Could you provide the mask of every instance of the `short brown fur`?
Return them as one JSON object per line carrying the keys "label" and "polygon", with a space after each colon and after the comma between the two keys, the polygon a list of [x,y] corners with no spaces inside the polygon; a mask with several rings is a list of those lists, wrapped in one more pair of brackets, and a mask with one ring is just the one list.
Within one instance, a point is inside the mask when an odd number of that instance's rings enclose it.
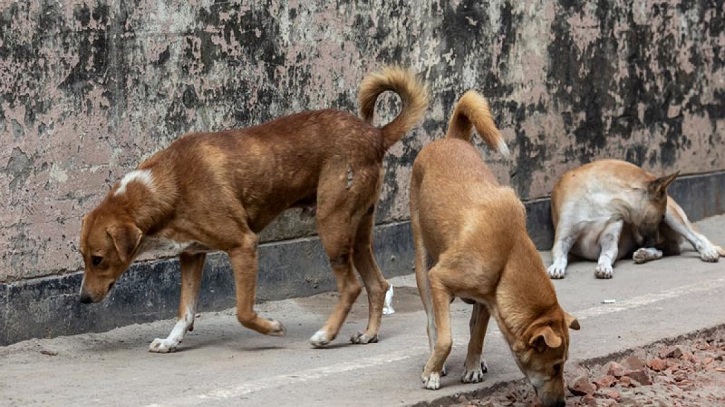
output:
{"label": "short brown fur", "polygon": [[428,333],[432,353],[421,376],[427,388],[437,389],[452,344],[449,303],[456,296],[475,303],[470,323],[471,334],[462,382],[479,382],[486,369],[481,357],[485,333],[491,315],[496,320],[520,367],[534,385],[541,400],[546,406],[558,406],[564,403],[563,365],[568,355],[569,328],[579,329],[578,322],[559,306],[553,286],[547,276],[540,256],[526,231],[524,207],[511,188],[500,186],[470,141],[471,122],[490,146],[500,151],[505,144],[492,121],[488,106],[480,95],[472,96],[469,91],[459,102],[452,117],[448,137],[425,146],[415,160],[410,191],[411,218],[416,252],[416,277],[420,294],[428,317]]}
{"label": "short brown fur", "polygon": [[237,317],[244,326],[268,335],[282,335],[286,331],[280,322],[259,317],[253,309],[257,279],[257,234],[286,209],[296,207],[315,208],[319,235],[334,272],[340,296],[336,308],[322,328],[311,340],[314,346],[322,346],[334,339],[361,289],[352,269],[357,269],[366,287],[369,301],[369,319],[367,329],[351,338],[354,343],[376,342],[387,284],[379,269],[372,252],[372,234],[375,208],[382,185],[382,164],[385,151],[421,119],[428,103],[426,86],[417,80],[412,72],[394,66],[364,78],[359,94],[366,119],[371,121],[376,98],[384,91],[391,90],[400,96],[403,105],[400,113],[390,124],[377,128],[348,113],[336,110],[309,111],[283,117],[254,127],[210,133],[195,133],[184,136],[139,165],[138,172],[150,174],[151,183],[138,180],[117,183],[98,206],[84,218],[80,240],[80,249],[86,265],[81,297],[85,303],[103,299],[115,281],[141,252],[161,246],[175,248],[180,254],[182,274],[182,293],[177,326],[181,333],[152,343],[151,351],[173,351],[187,329],[192,329],[205,252],[220,249],[229,255],[235,277],[237,294]]}

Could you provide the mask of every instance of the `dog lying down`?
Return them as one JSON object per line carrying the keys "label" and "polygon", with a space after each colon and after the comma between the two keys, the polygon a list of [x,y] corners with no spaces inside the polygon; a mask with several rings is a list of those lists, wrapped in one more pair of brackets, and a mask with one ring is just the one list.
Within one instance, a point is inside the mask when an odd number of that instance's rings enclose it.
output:
{"label": "dog lying down", "polygon": [[[351,342],[361,344],[376,342],[388,284],[380,272],[372,251],[374,213],[383,181],[382,163],[385,152],[415,125],[424,115],[428,102],[427,87],[410,72],[394,66],[366,76],[360,85],[359,98],[362,120],[349,113],[336,110],[309,111],[283,117],[254,127],[211,133],[188,134],[142,163],[113,187],[100,204],[83,219],[79,247],[86,265],[79,299],[85,303],[102,301],[119,277],[140,253],[158,249],[171,249],[179,255],[181,271],[181,291],[178,321],[167,338],[154,340],[150,346],[151,352],[169,352],[174,350],[193,326],[206,252],[220,249],[228,254],[235,278],[237,317],[241,325],[267,335],[285,335],[285,329],[279,321],[262,318],[253,310],[257,280],[257,234],[283,211],[294,207],[315,208],[318,233],[336,278],[339,295],[337,305],[323,327],[309,339],[314,346],[325,346],[336,337],[353,303],[362,289],[353,269],[361,275],[369,299],[369,318],[366,330],[353,336]],[[376,99],[384,91],[394,91],[402,100],[402,110],[394,120],[381,128],[372,126]]]}
{"label": "dog lying down", "polygon": [[552,249],[552,265],[547,269],[551,278],[564,278],[570,252],[585,259],[598,261],[594,276],[605,279],[613,278],[613,263],[622,257],[631,255],[637,264],[667,256],[680,254],[680,246],[684,237],[699,252],[701,260],[709,262],[717,262],[720,256],[725,256],[723,248],[714,245],[704,236],[695,230],[682,209],[667,193],[667,187],[676,179],[677,173],[658,178],[633,164],[618,160],[600,160],[566,172],[557,183],[552,192],[551,202],[552,218],[556,229],[554,245]]}
{"label": "dog lying down", "polygon": [[414,161],[410,193],[411,220],[416,254],[416,278],[419,291],[427,316],[427,329],[431,355],[421,375],[427,389],[438,389],[452,344],[450,316],[450,303],[456,296],[474,304],[470,324],[470,338],[462,381],[466,383],[481,382],[487,367],[481,357],[486,329],[491,316],[495,319],[519,366],[534,387],[539,398],[545,406],[563,406],[565,402],[563,367],[568,355],[569,329],[579,329],[579,322],[561,308],[541,258],[526,230],[524,206],[511,188],[500,186],[470,141],[472,125],[489,146],[503,154],[508,154],[508,149],[493,121],[486,100],[475,92],[469,91],[459,101],[454,111],[446,137],[426,145]]}

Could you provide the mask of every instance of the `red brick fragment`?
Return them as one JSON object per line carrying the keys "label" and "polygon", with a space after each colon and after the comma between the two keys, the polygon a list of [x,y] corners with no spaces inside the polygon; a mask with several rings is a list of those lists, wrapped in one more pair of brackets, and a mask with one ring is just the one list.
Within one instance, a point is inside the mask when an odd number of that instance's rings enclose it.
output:
{"label": "red brick fragment", "polygon": [[651,379],[649,375],[645,369],[640,369],[638,370],[629,370],[624,373],[625,376],[637,381],[642,385],[651,385],[652,383]]}
{"label": "red brick fragment", "polygon": [[567,386],[572,394],[579,396],[585,395],[592,394],[596,391],[595,385],[590,382],[587,376],[580,376]]}
{"label": "red brick fragment", "polygon": [[658,372],[662,371],[666,369],[667,365],[665,361],[659,358],[652,358],[654,359],[650,359],[647,363],[647,366],[654,371]]}
{"label": "red brick fragment", "polygon": [[612,387],[615,383],[616,385],[617,380],[614,376],[610,375],[605,375],[594,381],[594,383],[597,387],[597,389],[607,388]]}
{"label": "red brick fragment", "polygon": [[613,400],[617,402],[621,400],[621,394],[617,391],[613,389],[606,389],[608,390],[603,390],[600,394],[605,397]]}
{"label": "red brick fragment", "polygon": [[663,359],[668,358],[679,358],[683,353],[682,349],[678,346],[668,346],[668,347],[661,349],[659,353],[659,357]]}
{"label": "red brick fragment", "polygon": [[624,375],[625,369],[621,364],[612,361],[605,364],[602,370],[604,374],[610,375],[615,377],[618,378]]}

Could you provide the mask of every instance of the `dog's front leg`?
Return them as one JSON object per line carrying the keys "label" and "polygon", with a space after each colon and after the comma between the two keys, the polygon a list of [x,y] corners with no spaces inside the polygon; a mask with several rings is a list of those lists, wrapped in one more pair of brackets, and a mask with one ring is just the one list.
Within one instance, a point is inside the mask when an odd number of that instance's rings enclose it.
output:
{"label": "dog's front leg", "polygon": [[486,363],[482,358],[482,354],[485,335],[490,317],[489,310],[482,304],[476,302],[473,306],[472,313],[469,325],[470,331],[470,337],[468,347],[468,351],[465,363],[465,370],[461,378],[462,383],[477,383],[483,381],[483,374],[488,371],[488,367]]}
{"label": "dog's front leg", "polygon": [[257,265],[257,236],[251,232],[247,232],[238,246],[228,252],[234,273],[236,286],[237,318],[242,325],[265,335],[277,336],[281,336],[285,335],[286,331],[283,325],[278,321],[259,317],[254,310],[254,305],[256,296],[257,274],[258,270]]}
{"label": "dog's front leg", "polygon": [[563,224],[561,220],[556,231],[555,242],[552,248],[552,262],[547,271],[551,279],[561,279],[565,277],[565,271],[568,264],[568,254],[576,241],[577,236],[571,228]]}
{"label": "dog's front leg", "polygon": [[432,268],[429,274],[430,289],[435,321],[437,336],[435,345],[432,353],[425,367],[421,377],[425,385],[425,389],[436,390],[440,388],[440,378],[442,374],[443,367],[452,347],[452,342],[450,318],[450,308],[451,296],[439,276],[447,271],[437,266]]}
{"label": "dog's front leg", "polygon": [[194,321],[199,291],[203,270],[206,255],[204,253],[198,254],[192,254],[182,253],[180,256],[181,280],[181,292],[177,323],[166,339],[155,338],[149,347],[149,352],[162,353],[167,353],[175,351],[178,345],[183,339],[187,331],[193,330]]}
{"label": "dog's front leg", "polygon": [[621,220],[615,222],[608,224],[601,233],[598,240],[601,250],[597,266],[595,270],[595,277],[603,279],[609,279],[613,277],[613,263],[617,260],[619,241],[624,222]]}

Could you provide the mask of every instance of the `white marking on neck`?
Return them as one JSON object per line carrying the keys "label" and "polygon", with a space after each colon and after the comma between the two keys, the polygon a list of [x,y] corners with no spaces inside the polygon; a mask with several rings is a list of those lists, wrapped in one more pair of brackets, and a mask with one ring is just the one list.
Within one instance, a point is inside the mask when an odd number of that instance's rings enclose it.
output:
{"label": "white marking on neck", "polygon": [[192,241],[181,242],[163,237],[153,236],[143,238],[139,251],[139,254],[155,251],[165,252],[171,255],[177,255],[183,252],[192,253],[204,253],[210,251],[207,247],[196,241],[190,240]]}
{"label": "white marking on neck", "polygon": [[126,192],[126,188],[128,184],[135,181],[144,184],[148,189],[153,190],[154,186],[153,177],[151,171],[147,169],[143,170],[135,170],[125,175],[120,182],[119,188],[115,191],[114,195],[118,195],[122,194]]}

